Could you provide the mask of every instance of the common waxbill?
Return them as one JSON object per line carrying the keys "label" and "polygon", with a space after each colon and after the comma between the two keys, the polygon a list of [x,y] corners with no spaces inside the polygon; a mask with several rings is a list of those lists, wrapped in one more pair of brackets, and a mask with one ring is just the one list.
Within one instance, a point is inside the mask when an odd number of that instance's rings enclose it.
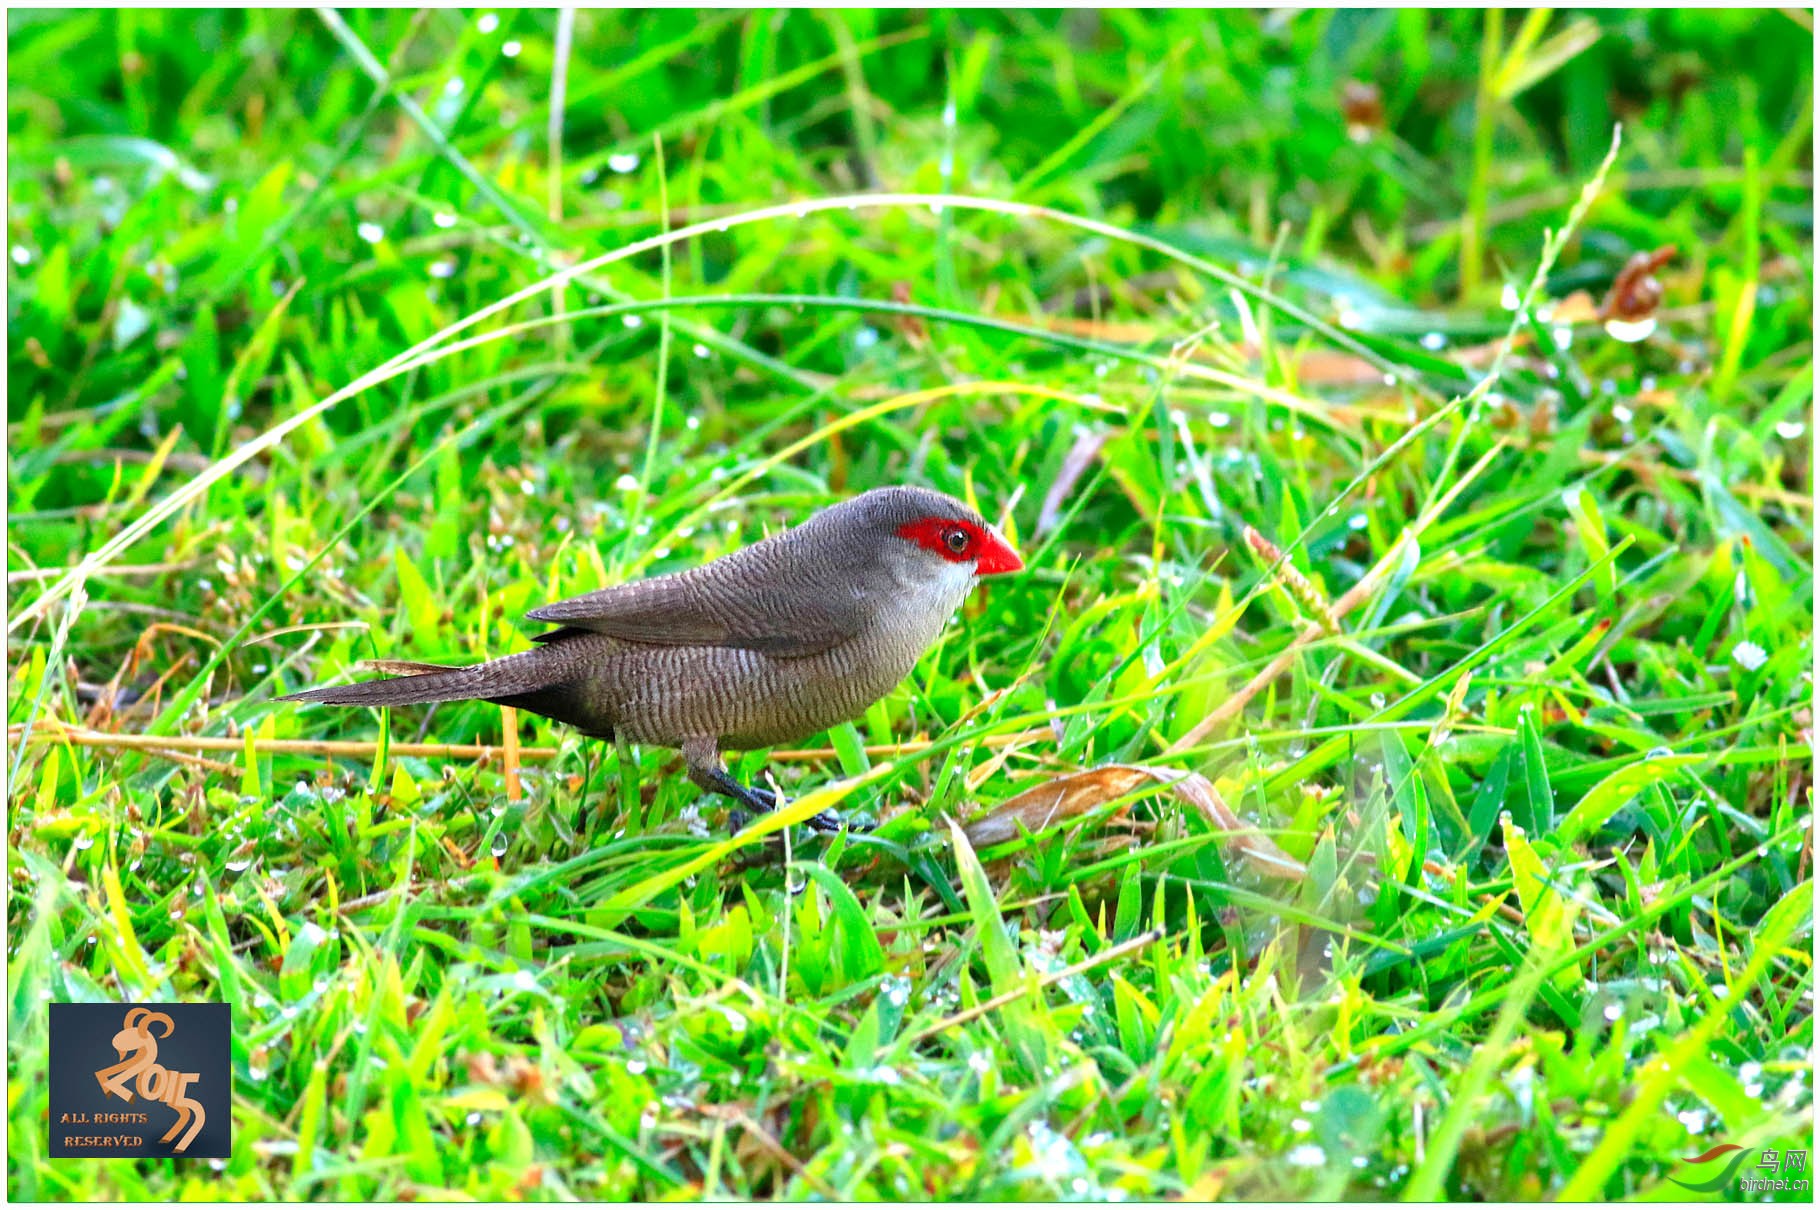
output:
{"label": "common waxbill", "polygon": [[1016,572],[1024,565],[1010,545],[969,506],[936,491],[902,486],[875,489],[828,508],[796,527],[692,569],[607,588],[529,611],[528,618],[556,625],[525,652],[462,668],[400,661],[376,662],[392,679],[311,689],[279,699],[372,707],[481,699],[536,712],[594,735],[681,749],[691,781],[761,812],[775,805],[771,792],[741,785],[728,774],[719,753],[789,743],[858,716],[903,679],[953,615],[978,576]]}

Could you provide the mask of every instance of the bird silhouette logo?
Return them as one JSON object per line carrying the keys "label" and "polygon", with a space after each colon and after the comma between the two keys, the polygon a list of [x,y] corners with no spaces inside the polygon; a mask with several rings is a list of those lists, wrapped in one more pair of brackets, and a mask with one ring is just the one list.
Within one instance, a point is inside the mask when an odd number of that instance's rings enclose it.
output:
{"label": "bird silhouette logo", "polygon": [[1730,1153],[1737,1152],[1719,1174],[1701,1182],[1691,1182],[1669,1177],[1672,1182],[1691,1191],[1707,1193],[1716,1192],[1730,1185],[1747,1156],[1742,1145],[1725,1143],[1717,1145],[1700,1155],[1686,1158],[1684,1162],[1691,1164],[1708,1164],[1720,1159]]}

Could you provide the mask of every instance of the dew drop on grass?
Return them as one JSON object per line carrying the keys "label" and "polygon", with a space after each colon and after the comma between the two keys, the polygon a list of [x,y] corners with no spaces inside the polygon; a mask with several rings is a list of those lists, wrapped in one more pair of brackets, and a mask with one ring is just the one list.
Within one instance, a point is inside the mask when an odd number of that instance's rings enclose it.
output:
{"label": "dew drop on grass", "polygon": [[496,834],[490,847],[491,855],[496,858],[504,856],[509,848],[509,843],[503,831]]}
{"label": "dew drop on grass", "polygon": [[1290,1124],[1293,1132],[1300,1134],[1309,1132],[1312,1128],[1312,1124],[1307,1120],[1299,1117],[1292,1120]]}
{"label": "dew drop on grass", "polygon": [[648,1068],[648,1063],[644,1060],[639,1058],[629,1059],[626,1065],[627,1071],[631,1074],[640,1075],[646,1072]]}
{"label": "dew drop on grass", "polygon": [[1293,1148],[1286,1157],[1287,1161],[1291,1166],[1305,1168],[1319,1167],[1327,1161],[1324,1150],[1317,1145],[1306,1143]]}
{"label": "dew drop on grass", "polygon": [[450,229],[456,225],[457,219],[453,214],[439,212],[432,215],[432,222],[438,229]]}
{"label": "dew drop on grass", "polygon": [[628,314],[623,317],[622,322],[627,329],[635,329],[641,326],[644,322],[641,316],[634,314]]}
{"label": "dew drop on grass", "polygon": [[706,345],[701,343],[697,343],[693,345],[692,350],[695,356],[700,359],[707,359],[710,355],[710,351]]}
{"label": "dew drop on grass", "polygon": [[1573,340],[1573,330],[1565,325],[1554,328],[1552,333],[1555,345],[1560,350],[1564,351],[1571,348]]}
{"label": "dew drop on grass", "polygon": [[1213,427],[1218,428],[1225,428],[1230,426],[1232,422],[1232,418],[1229,414],[1222,412],[1216,411],[1210,414],[1209,419]]}
{"label": "dew drop on grass", "polygon": [[361,239],[370,244],[378,244],[384,237],[384,229],[378,224],[371,222],[361,222],[357,227],[357,233]]}
{"label": "dew drop on grass", "polygon": [[471,1111],[466,1117],[465,1121],[468,1126],[477,1126],[481,1124],[482,1120],[482,1114],[478,1111]]}
{"label": "dew drop on grass", "polygon": [[611,154],[608,159],[608,166],[613,172],[621,174],[628,174],[637,170],[641,162],[638,154],[629,152]]}
{"label": "dew drop on grass", "polygon": [[1792,441],[1802,436],[1805,431],[1805,425],[1799,422],[1791,421],[1778,422],[1775,428],[1777,435],[1784,440]]}
{"label": "dew drop on grass", "polygon": [[91,833],[83,832],[78,834],[74,839],[74,847],[78,850],[85,851],[91,848],[95,843],[95,836]]}
{"label": "dew drop on grass", "polygon": [[1447,344],[1447,337],[1439,332],[1427,332],[1420,339],[1420,343],[1423,348],[1430,351],[1438,351],[1445,348]]}
{"label": "dew drop on grass", "polygon": [[536,976],[532,971],[521,969],[513,975],[513,984],[516,989],[522,991],[533,991],[539,986]]}
{"label": "dew drop on grass", "polygon": [[522,51],[522,43],[516,40],[509,40],[502,45],[501,52],[506,58],[516,58]]}
{"label": "dew drop on grass", "polygon": [[1605,1006],[1602,1013],[1605,1020],[1611,1022],[1615,1022],[1623,1016],[1623,1008],[1621,1004],[1613,1003]]}
{"label": "dew drop on grass", "polygon": [[431,263],[428,267],[428,274],[434,278],[441,279],[450,278],[455,274],[457,267],[453,260],[440,260]]}
{"label": "dew drop on grass", "polygon": [[31,251],[22,245],[12,245],[10,252],[11,259],[16,265],[25,266],[31,262],[32,256]]}
{"label": "dew drop on grass", "polygon": [[1657,326],[1656,316],[1649,316],[1637,321],[1626,321],[1614,318],[1606,321],[1605,328],[1608,335],[1621,342],[1628,343],[1640,342],[1653,334]]}
{"label": "dew drop on grass", "polygon": [[488,12],[481,15],[476,22],[477,28],[481,34],[490,34],[496,31],[500,23],[497,13]]}
{"label": "dew drop on grass", "polygon": [[1520,295],[1514,284],[1507,283],[1503,287],[1500,298],[1500,304],[1505,311],[1516,311],[1520,304]]}
{"label": "dew drop on grass", "polygon": [[624,492],[631,492],[640,490],[640,481],[634,476],[628,473],[619,476],[615,482],[615,489]]}

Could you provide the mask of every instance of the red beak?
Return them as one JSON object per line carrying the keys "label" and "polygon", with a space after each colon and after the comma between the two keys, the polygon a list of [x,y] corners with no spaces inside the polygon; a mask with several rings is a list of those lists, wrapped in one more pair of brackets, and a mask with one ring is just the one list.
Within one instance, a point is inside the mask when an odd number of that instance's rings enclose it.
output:
{"label": "red beak", "polygon": [[988,527],[985,532],[985,539],[976,567],[977,575],[984,576],[1012,573],[1023,570],[1025,564],[1018,554],[995,529]]}

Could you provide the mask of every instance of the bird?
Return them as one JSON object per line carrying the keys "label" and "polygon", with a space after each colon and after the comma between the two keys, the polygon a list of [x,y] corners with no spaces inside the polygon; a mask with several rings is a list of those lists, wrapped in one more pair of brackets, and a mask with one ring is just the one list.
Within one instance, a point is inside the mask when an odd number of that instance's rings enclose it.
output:
{"label": "bird", "polygon": [[[898,685],[935,641],[979,578],[1019,572],[1025,565],[1014,547],[972,507],[932,489],[900,485],[871,489],[821,510],[800,524],[694,568],[608,587],[528,611],[528,619],[552,626],[526,651],[466,667],[398,660],[368,662],[391,678],[306,689],[278,701],[388,707],[479,699],[530,711],[576,728],[588,736],[677,749],[693,784],[761,814],[777,805],[772,791],[742,784],[728,773],[722,754],[792,743],[856,717]],[[811,822],[826,831],[840,825],[826,814]]]}

